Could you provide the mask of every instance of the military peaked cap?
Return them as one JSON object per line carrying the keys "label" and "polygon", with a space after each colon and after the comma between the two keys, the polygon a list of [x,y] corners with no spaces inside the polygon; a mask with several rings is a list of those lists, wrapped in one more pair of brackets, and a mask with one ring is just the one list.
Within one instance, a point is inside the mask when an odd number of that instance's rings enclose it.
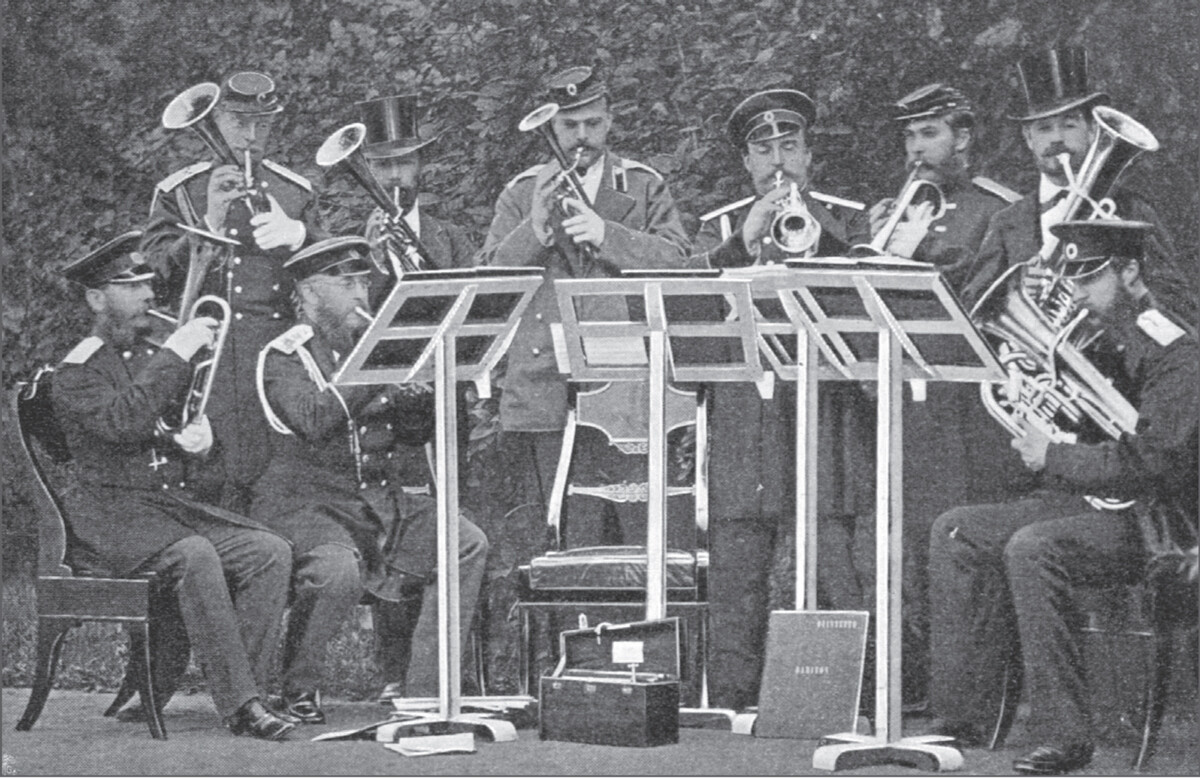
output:
{"label": "military peaked cap", "polygon": [[283,267],[293,280],[298,282],[311,276],[319,274],[333,276],[355,276],[370,273],[371,265],[365,258],[369,254],[370,244],[366,239],[358,236],[339,236],[322,240],[300,250],[285,262]]}
{"label": "military peaked cap", "polygon": [[222,83],[220,108],[229,112],[257,115],[275,114],[282,111],[282,105],[273,79],[267,75],[256,71],[240,71],[232,74]]}
{"label": "military peaked cap", "polygon": [[1066,278],[1077,279],[1091,275],[1105,268],[1115,259],[1134,259],[1144,261],[1146,239],[1152,227],[1151,223],[1111,219],[1090,220],[1062,222],[1051,227],[1051,232],[1062,241],[1063,273]]}
{"label": "military peaked cap", "polygon": [[137,251],[143,232],[139,230],[131,230],[109,241],[85,256],[72,262],[60,270],[61,274],[69,280],[90,288],[99,288],[109,284],[132,284],[145,282],[154,278],[155,272],[144,260],[143,255]]}
{"label": "military peaked cap", "polygon": [[758,92],[743,100],[731,113],[727,123],[727,129],[731,142],[736,146],[778,138],[812,126],[816,118],[816,105],[804,92],[788,89],[777,89]]}
{"label": "military peaked cap", "polygon": [[557,72],[547,79],[546,84],[549,100],[558,104],[560,109],[565,111],[585,105],[607,95],[607,87],[594,68],[586,66],[576,66]]}

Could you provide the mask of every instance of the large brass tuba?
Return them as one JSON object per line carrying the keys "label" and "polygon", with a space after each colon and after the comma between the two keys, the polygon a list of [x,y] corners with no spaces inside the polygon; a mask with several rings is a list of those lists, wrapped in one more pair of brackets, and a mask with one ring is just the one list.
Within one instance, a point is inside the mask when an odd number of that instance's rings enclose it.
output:
{"label": "large brass tuba", "polygon": [[[1027,420],[1058,442],[1072,442],[1087,419],[1112,438],[1135,431],[1138,412],[1084,354],[1098,333],[1081,327],[1089,312],[1076,306],[1071,283],[1063,277],[1058,238],[1046,241],[1031,261],[1011,267],[984,293],[970,314],[978,326],[991,340],[1009,376],[1008,382],[981,384],[981,396],[990,413],[1015,435],[1021,435],[1021,419]],[[1098,132],[1077,174],[1070,171],[1067,155],[1059,155],[1069,182],[1068,208],[1065,219],[1079,219],[1084,205],[1091,208],[1088,218],[1112,218],[1115,208],[1109,197],[1120,174],[1139,153],[1159,148],[1151,131],[1123,113],[1107,107],[1095,107],[1093,113]],[[1034,291],[1022,282],[1027,265],[1048,272],[1040,290]]]}
{"label": "large brass tuba", "polygon": [[[193,366],[193,374],[186,397],[176,413],[159,419],[156,424],[156,430],[163,435],[175,434],[204,415],[214,384],[217,366],[221,356],[231,320],[230,307],[224,299],[213,295],[207,295],[197,299],[191,307],[187,322],[199,316],[213,316],[219,323],[213,346],[203,351]],[[201,311],[206,307],[214,307],[215,311]]]}
{"label": "large brass tuba", "polygon": [[403,273],[437,268],[419,238],[404,220],[404,210],[395,198],[389,196],[371,171],[362,150],[366,134],[366,126],[361,123],[352,123],[337,130],[324,141],[316,153],[317,165],[331,168],[342,163],[355,180],[384,212],[386,219],[385,250],[397,267],[391,268],[382,267],[373,252],[372,257],[380,271],[393,274],[398,279]]}

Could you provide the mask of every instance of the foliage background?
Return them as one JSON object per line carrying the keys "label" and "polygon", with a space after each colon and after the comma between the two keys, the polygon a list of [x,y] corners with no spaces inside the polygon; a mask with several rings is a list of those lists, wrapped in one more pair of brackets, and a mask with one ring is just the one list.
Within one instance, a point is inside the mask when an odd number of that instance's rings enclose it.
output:
{"label": "foliage background", "polygon": [[[618,118],[611,139],[615,148],[662,171],[688,219],[746,194],[740,162],[723,138],[723,121],[734,104],[753,90],[776,86],[800,87],[819,102],[815,178],[822,190],[869,202],[894,193],[902,179],[900,141],[885,106],[911,89],[933,80],[951,81],[975,99],[980,121],[976,144],[977,170],[1021,191],[1036,180],[1011,115],[1022,111],[1014,64],[1026,50],[1058,41],[1087,44],[1095,82],[1108,89],[1114,104],[1154,130],[1164,149],[1135,163],[1134,182],[1157,203],[1193,271],[1200,235],[1200,6],[1187,0],[1056,0],[642,0],[257,0],[251,4],[210,0],[3,0],[3,384],[6,389],[40,363],[55,361],[85,332],[84,315],[54,269],[145,218],[155,181],[207,152],[191,133],[167,134],[157,121],[165,104],[182,88],[244,66],[272,73],[288,100],[272,139],[272,157],[316,181],[333,227],[353,231],[367,204],[352,182],[338,176],[325,183],[312,155],[331,130],[357,119],[354,100],[413,91],[445,134],[427,155],[422,200],[483,238],[495,198],[509,177],[547,156],[537,140],[516,132],[517,120],[538,103],[538,77],[555,68],[598,61],[607,72]],[[27,573],[33,552],[32,523],[17,486],[4,478],[5,575]],[[5,680],[26,649],[5,624]],[[476,496],[485,510],[495,480],[475,474]],[[491,427],[486,409],[477,409],[479,440]]]}

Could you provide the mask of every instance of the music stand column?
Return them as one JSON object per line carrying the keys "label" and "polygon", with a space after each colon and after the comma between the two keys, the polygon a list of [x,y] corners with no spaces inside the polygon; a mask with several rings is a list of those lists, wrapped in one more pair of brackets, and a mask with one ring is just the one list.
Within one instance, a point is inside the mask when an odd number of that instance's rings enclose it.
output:
{"label": "music stand column", "polygon": [[444,333],[437,339],[435,351],[436,460],[438,500],[438,564],[437,579],[439,618],[438,627],[439,653],[439,715],[446,720],[457,718],[461,713],[460,632],[458,628],[460,619],[459,562],[459,512],[456,397],[456,357],[451,334]]}
{"label": "music stand column", "polygon": [[648,501],[647,530],[647,583],[646,620],[665,619],[667,604],[666,572],[667,462],[666,410],[667,376],[666,319],[663,304],[661,283],[648,283],[644,294],[647,308],[649,351]]}

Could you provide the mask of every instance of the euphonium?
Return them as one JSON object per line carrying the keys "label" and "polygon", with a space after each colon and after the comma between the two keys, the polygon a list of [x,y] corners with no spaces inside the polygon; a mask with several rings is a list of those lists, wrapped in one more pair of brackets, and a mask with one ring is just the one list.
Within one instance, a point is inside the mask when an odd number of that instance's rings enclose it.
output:
{"label": "euphonium", "polygon": [[[573,160],[567,157],[550,124],[550,120],[559,112],[558,103],[546,103],[525,116],[518,125],[519,132],[538,131],[549,145],[561,169],[558,184],[567,191],[560,193],[558,200],[559,207],[564,216],[570,216],[569,209],[563,201],[565,197],[571,197],[590,205],[590,200],[576,171],[582,149],[578,150]],[[593,261],[597,258],[597,248],[593,245],[585,242],[576,245],[586,260]]]}
{"label": "euphonium", "polygon": [[367,129],[363,123],[352,123],[337,130],[324,141],[316,153],[316,163],[324,168],[344,164],[349,173],[385,213],[385,241],[387,254],[396,266],[391,269],[381,266],[373,251],[372,258],[381,272],[394,274],[398,279],[403,273],[419,270],[436,268],[426,249],[403,218],[404,210],[400,205],[398,196],[390,197],[371,171],[362,150]]}
{"label": "euphonium", "polygon": [[[774,242],[784,253],[810,256],[815,251],[821,236],[821,226],[809,212],[796,183],[791,181],[788,195],[778,203],[778,211],[770,224],[769,235]],[[782,172],[776,171],[775,188],[782,186],[783,180]]]}
{"label": "euphonium", "polygon": [[892,206],[888,219],[869,243],[856,245],[850,248],[850,256],[875,256],[885,254],[894,232],[906,215],[908,207],[918,202],[930,202],[932,206],[932,221],[939,220],[946,212],[946,199],[940,187],[932,181],[917,178],[923,162],[917,161],[913,166],[906,181]]}
{"label": "euphonium", "polygon": [[[212,295],[207,295],[197,299],[191,308],[187,321],[203,316],[217,314],[218,327],[212,348],[205,350],[194,364],[192,377],[187,394],[177,413],[169,417],[162,417],[157,421],[156,428],[159,433],[164,435],[176,433],[203,416],[213,388],[217,367],[231,321],[230,307],[225,299]],[[205,313],[200,310],[206,306],[214,306],[218,311]],[[151,312],[161,318],[170,318],[156,312]]]}

